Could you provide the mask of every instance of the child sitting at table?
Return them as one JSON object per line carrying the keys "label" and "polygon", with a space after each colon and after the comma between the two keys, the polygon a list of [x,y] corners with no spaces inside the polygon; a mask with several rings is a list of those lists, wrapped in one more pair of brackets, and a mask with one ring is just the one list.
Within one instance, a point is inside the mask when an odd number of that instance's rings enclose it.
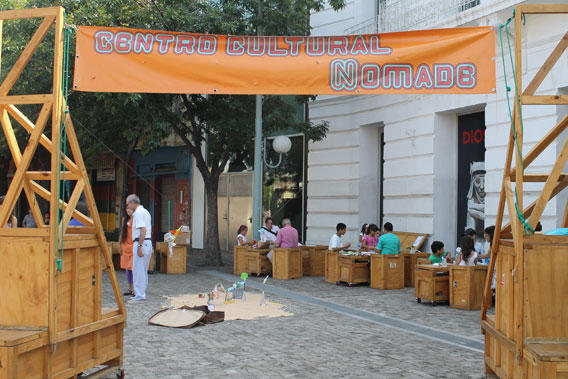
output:
{"label": "child sitting at table", "polygon": [[363,239],[361,251],[371,251],[378,243],[379,238],[378,231],[378,226],[374,224],[370,224],[368,227],[368,234],[365,235]]}
{"label": "child sitting at table", "polygon": [[428,259],[429,260],[433,263],[442,263],[443,259],[447,258],[448,254],[449,253],[444,251],[444,244],[440,241],[434,241],[431,245],[431,250],[432,252]]}
{"label": "child sitting at table", "polygon": [[475,266],[477,262],[478,255],[474,248],[474,238],[469,235],[464,235],[461,241],[460,248],[461,250],[456,260],[456,264],[462,266]]}
{"label": "child sitting at table", "polygon": [[350,243],[348,243],[344,245],[340,237],[346,233],[346,225],[343,223],[338,223],[336,227],[336,231],[338,232],[331,236],[330,242],[328,248],[330,251],[339,252],[350,247]]}

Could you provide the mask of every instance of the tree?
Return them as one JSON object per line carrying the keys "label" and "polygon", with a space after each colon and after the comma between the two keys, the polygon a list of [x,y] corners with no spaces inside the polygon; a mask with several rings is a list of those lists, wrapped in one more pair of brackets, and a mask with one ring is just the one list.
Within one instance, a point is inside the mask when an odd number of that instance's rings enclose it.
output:
{"label": "tree", "polygon": [[[113,26],[197,33],[252,35],[262,24],[265,34],[278,35],[304,35],[309,33],[309,15],[312,10],[318,11],[324,7],[325,0],[260,0],[264,17],[258,17],[259,0],[218,0],[214,1],[152,0],[100,0],[82,1],[66,0],[58,3],[66,7],[71,22],[87,25]],[[218,235],[217,192],[219,177],[230,159],[239,155],[249,155],[254,134],[254,96],[179,94],[175,95],[140,95],[129,98],[135,108],[153,116],[152,123],[144,123],[154,136],[158,136],[169,129],[177,133],[191,153],[204,180],[207,197],[207,227],[206,258],[210,264],[222,265]],[[303,132],[310,140],[318,140],[324,137],[327,130],[327,122],[315,125],[307,121],[290,124],[293,107],[276,96],[263,96],[263,133],[267,134],[284,126]],[[72,111],[76,114],[89,114],[89,101],[80,101],[80,98],[93,99],[93,94],[71,95],[70,99],[78,98]],[[130,122],[132,113],[116,117],[116,122],[139,126]],[[331,0],[330,4],[337,10],[344,6],[344,0]],[[27,5],[42,6],[45,0],[28,0]],[[109,125],[106,118],[95,123],[105,130]],[[109,101],[102,106],[118,106],[125,103]],[[106,112],[94,112],[102,116]]]}

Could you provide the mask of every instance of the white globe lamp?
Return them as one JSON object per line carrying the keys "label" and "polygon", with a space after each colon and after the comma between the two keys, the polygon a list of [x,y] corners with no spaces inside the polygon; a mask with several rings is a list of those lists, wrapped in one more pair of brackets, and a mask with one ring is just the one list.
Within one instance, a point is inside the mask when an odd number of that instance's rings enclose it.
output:
{"label": "white globe lamp", "polygon": [[289,137],[285,136],[279,136],[274,139],[272,144],[274,151],[275,151],[280,154],[285,154],[289,152],[291,148],[292,143]]}

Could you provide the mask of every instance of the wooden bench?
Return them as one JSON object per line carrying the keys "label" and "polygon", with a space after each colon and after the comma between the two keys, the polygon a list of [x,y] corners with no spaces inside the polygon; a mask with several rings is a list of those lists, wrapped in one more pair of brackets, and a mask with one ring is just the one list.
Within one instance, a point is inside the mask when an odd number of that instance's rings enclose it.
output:
{"label": "wooden bench", "polygon": [[370,257],[370,288],[387,290],[390,289],[399,289],[404,288],[404,257],[400,254],[372,254]]}
{"label": "wooden bench", "polygon": [[526,338],[523,351],[524,355],[523,366],[523,370],[526,378],[547,378],[555,379],[566,378],[568,375],[568,338],[561,339],[547,338]]}
{"label": "wooden bench", "polygon": [[488,266],[484,265],[470,266],[458,266],[454,265],[450,266],[450,307],[467,310],[477,310],[481,309],[483,298],[483,291],[487,274]]}
{"label": "wooden bench", "polygon": [[234,256],[233,254],[234,260],[233,264],[234,266],[234,271],[233,269],[234,275],[240,276],[242,272],[246,272],[244,260],[244,255],[243,255],[247,250],[250,247],[246,246],[239,246],[235,245],[234,248]]}
{"label": "wooden bench", "polygon": [[286,280],[300,278],[302,277],[302,253],[300,248],[273,248],[273,255],[272,270],[274,279],[282,279]]}
{"label": "wooden bench", "polygon": [[316,246],[301,246],[300,248],[302,251],[302,264],[303,268],[302,273],[305,276],[325,276],[325,255],[328,250],[328,246],[322,245],[318,245]]}

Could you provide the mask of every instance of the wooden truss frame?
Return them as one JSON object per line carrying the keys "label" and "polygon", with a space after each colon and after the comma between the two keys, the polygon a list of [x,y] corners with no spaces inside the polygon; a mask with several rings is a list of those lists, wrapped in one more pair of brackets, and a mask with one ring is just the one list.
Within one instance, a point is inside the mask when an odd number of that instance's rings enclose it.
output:
{"label": "wooden truss frame", "polygon": [[[62,88],[63,49],[64,17],[64,9],[60,7],[51,8],[14,10],[0,12],[0,34],[3,20],[42,18],[43,20],[21,54],[0,85],[0,120],[16,169],[3,204],[0,208],[0,226],[6,224],[23,189],[39,228],[49,228],[49,243],[48,292],[48,341],[53,352],[58,340],[69,338],[69,333],[75,336],[107,326],[126,322],[126,315],[123,301],[88,176],[71,119],[69,113],[63,111],[66,106]],[[56,241],[67,233],[95,234],[97,238],[118,306],[117,316],[68,331],[56,333],[56,277],[58,273],[56,263],[58,248]],[[53,81],[52,94],[10,95],[10,91],[40,44],[51,30],[54,30]],[[40,144],[51,154],[51,171],[29,171],[31,161]],[[29,140],[23,152],[19,149],[11,118],[23,127],[30,135]],[[60,201],[58,191],[61,179],[75,182],[74,190],[68,202]],[[41,104],[42,108],[36,121],[29,120],[17,107],[22,104]],[[61,126],[62,117],[66,124],[67,136],[72,155],[64,157],[60,150]],[[50,203],[50,225],[45,227],[37,199],[37,195],[45,199]],[[83,192],[84,193],[92,219],[76,210],[76,206]],[[86,227],[69,227],[69,221],[73,217],[82,222]],[[45,133],[48,121],[51,116],[51,139]],[[50,190],[46,189],[36,181],[50,181]],[[60,209],[64,213],[58,226],[56,222]],[[60,164],[63,159],[65,170],[60,171]],[[23,231],[14,230],[15,234],[24,236]]]}
{"label": "wooden truss frame", "polygon": [[[517,262],[524,262],[524,249],[523,242],[526,235],[524,227],[516,214],[514,190],[517,190],[518,206],[529,225],[534,229],[538,223],[548,202],[568,186],[568,173],[561,173],[568,159],[568,138],[564,143],[555,163],[549,173],[524,173],[522,169],[523,164],[527,167],[568,128],[568,115],[561,120],[526,154],[522,153],[523,141],[522,119],[523,107],[529,105],[568,105],[568,95],[535,95],[535,92],[568,46],[568,31],[566,33],[524,90],[522,83],[522,31],[524,14],[568,14],[568,4],[528,4],[516,6],[515,15],[515,76],[516,86],[519,90],[519,103],[515,101],[513,117],[513,126],[510,132],[496,222],[489,269],[485,285],[483,306],[480,320],[486,320],[487,311],[491,304],[491,286],[500,239],[505,238],[513,238]],[[515,347],[517,358],[522,357],[524,344],[523,333],[524,326],[523,313],[524,284],[522,278],[515,283],[516,288],[515,295],[518,299],[515,303]],[[523,185],[532,182],[542,182],[544,186],[538,198],[528,206],[523,207]],[[524,265],[519,263],[516,268],[516,277],[524,278]],[[568,228],[568,203],[565,209],[562,225]],[[507,205],[510,222],[503,226],[505,204]],[[515,143],[513,127],[518,141],[518,152]],[[511,167],[515,155],[515,167]],[[522,162],[519,154],[523,154]]]}

